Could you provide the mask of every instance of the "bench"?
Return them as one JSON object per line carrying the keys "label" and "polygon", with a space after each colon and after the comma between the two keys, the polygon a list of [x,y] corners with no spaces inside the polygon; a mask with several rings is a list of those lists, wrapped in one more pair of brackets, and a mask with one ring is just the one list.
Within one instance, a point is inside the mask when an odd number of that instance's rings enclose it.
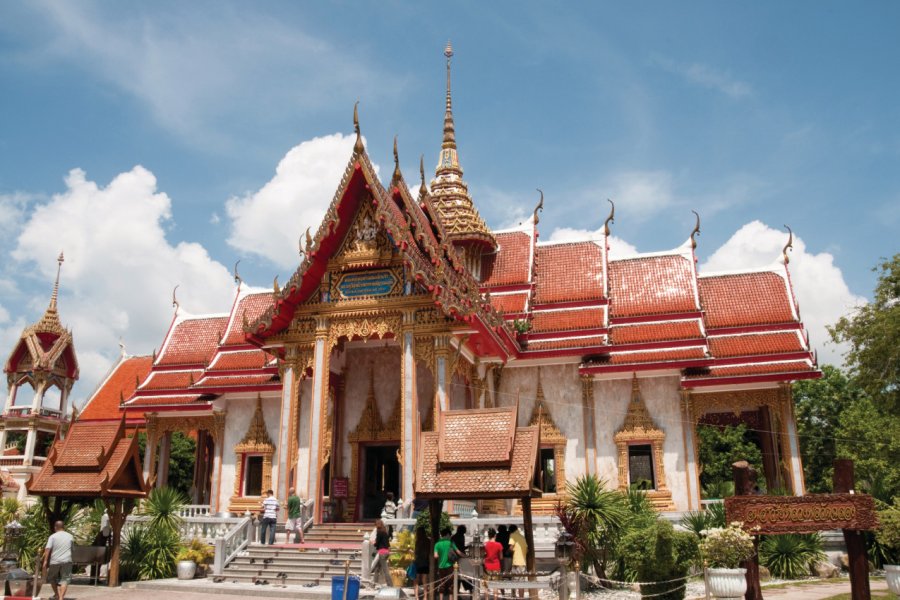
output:
{"label": "bench", "polygon": [[79,545],[75,544],[72,549],[72,560],[73,566],[89,566],[95,568],[94,586],[98,585],[100,574],[100,567],[108,562],[108,546]]}

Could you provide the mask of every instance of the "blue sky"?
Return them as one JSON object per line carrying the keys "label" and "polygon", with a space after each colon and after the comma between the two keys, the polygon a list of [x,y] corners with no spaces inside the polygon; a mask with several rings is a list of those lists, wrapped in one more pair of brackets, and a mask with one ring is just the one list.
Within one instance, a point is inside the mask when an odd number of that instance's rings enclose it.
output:
{"label": "blue sky", "polygon": [[[416,182],[418,155],[435,164],[440,138],[444,89],[443,45],[452,38],[454,106],[461,160],[474,200],[491,227],[507,227],[531,211],[539,186],[548,198],[541,222],[542,239],[593,232],[603,223],[607,196],[617,201],[616,237],[643,252],[676,247],[689,235],[695,208],[704,218],[698,251],[702,270],[758,267],[776,259],[785,235],[774,231],[790,224],[801,240],[791,265],[803,315],[819,348],[825,325],[872,291],[874,263],[897,252],[900,226],[900,36],[900,5],[889,2],[858,4],[831,2],[572,4],[538,2],[452,3],[121,3],[5,2],[0,7],[0,187],[2,248],[9,258],[0,270],[0,340],[7,344],[43,310],[60,246],[68,246],[60,310],[75,332],[86,382],[96,381],[117,353],[119,336],[133,352],[147,352],[160,342],[171,313],[170,288],[178,282],[183,305],[195,312],[228,310],[228,270],[239,257],[245,280],[266,287],[277,273],[283,281],[296,261],[289,249],[333,193],[347,157],[352,108],[357,98],[369,155],[389,174],[391,141],[396,133],[406,180]],[[838,360],[839,349],[820,347],[827,359]]]}

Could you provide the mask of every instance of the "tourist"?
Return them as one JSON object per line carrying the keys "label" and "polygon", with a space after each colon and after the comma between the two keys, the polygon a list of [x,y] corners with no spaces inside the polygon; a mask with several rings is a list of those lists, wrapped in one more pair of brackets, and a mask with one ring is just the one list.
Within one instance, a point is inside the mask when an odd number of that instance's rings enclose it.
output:
{"label": "tourist", "polygon": [[441,539],[434,545],[434,555],[437,565],[437,573],[435,583],[440,582],[437,590],[440,598],[445,597],[450,598],[453,594],[453,567],[460,554],[451,540],[451,528],[445,528],[440,531]]}
{"label": "tourist", "polygon": [[[509,538],[512,551],[512,573],[518,575],[523,575],[526,571],[526,557],[528,545],[523,535],[518,530],[517,525],[512,525],[508,528],[510,533]],[[520,589],[518,593],[520,599],[524,594],[524,590]]]}
{"label": "tourist", "polygon": [[70,533],[66,532],[62,521],[56,521],[54,525],[55,532],[48,537],[43,556],[43,568],[46,572],[46,580],[51,584],[56,600],[63,600],[71,580],[72,570],[72,551],[74,539]]}
{"label": "tourist", "polygon": [[378,574],[376,570],[382,574],[384,579],[385,585],[390,586],[391,582],[389,566],[388,561],[390,553],[390,538],[382,518],[375,521],[375,543],[376,555],[375,560],[370,570],[370,574],[373,583],[377,583],[377,578]]}
{"label": "tourist", "polygon": [[302,516],[302,500],[296,495],[295,488],[289,488],[289,495],[287,501],[287,510],[288,516],[285,527],[286,531],[286,543],[291,543],[291,533],[294,532],[293,543],[304,543]]}
{"label": "tourist", "polygon": [[[386,492],[386,500],[381,515],[382,519],[393,520],[397,518],[398,507],[394,499],[394,494],[391,492]],[[393,538],[393,525],[388,526],[388,534],[389,538]]]}
{"label": "tourist", "polygon": [[428,535],[425,527],[418,527],[415,532],[415,540],[414,559],[416,574],[414,593],[415,597],[419,598],[419,586],[422,585],[422,598],[427,597],[427,587],[430,571],[430,559],[431,541]]}
{"label": "tourist", "polygon": [[[455,533],[451,538],[451,540],[462,557],[467,556],[467,547],[465,539],[467,528],[465,525],[459,525]],[[462,588],[467,592],[471,592],[472,588],[472,584],[464,578],[461,582]]]}
{"label": "tourist", "polygon": [[[503,549],[502,545],[496,541],[496,532],[493,528],[489,528],[487,534],[488,539],[484,544],[484,560],[483,564],[485,571],[486,579],[493,580],[499,579],[501,569]],[[493,594],[495,600],[498,598],[496,589]]]}
{"label": "tourist", "polygon": [[504,575],[508,575],[511,569],[512,552],[509,546],[509,533],[507,525],[499,525],[496,537],[496,541],[500,544],[503,549],[503,552],[501,560],[501,570]]}
{"label": "tourist", "polygon": [[275,532],[277,520],[277,512],[279,509],[279,504],[277,500],[274,496],[273,490],[269,489],[266,493],[266,497],[262,502],[262,516],[260,530],[260,543],[265,545],[267,537],[267,530],[269,531],[268,538],[269,545],[273,545],[275,541]]}

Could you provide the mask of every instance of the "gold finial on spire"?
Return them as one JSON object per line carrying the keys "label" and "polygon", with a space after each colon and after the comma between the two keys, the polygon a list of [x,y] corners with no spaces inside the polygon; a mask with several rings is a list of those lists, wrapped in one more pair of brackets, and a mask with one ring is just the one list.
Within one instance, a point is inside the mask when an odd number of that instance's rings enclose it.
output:
{"label": "gold finial on spire", "polygon": [[790,227],[786,225],[783,226],[789,231],[789,237],[787,242],[783,248],[782,252],[785,266],[789,263],[788,250],[793,250],[793,236],[792,231]]}
{"label": "gold finial on spire", "polygon": [[361,133],[359,121],[358,108],[359,101],[356,101],[354,105],[353,119],[354,129],[356,136],[354,147],[354,149],[358,154],[364,150],[363,144],[361,140]]}
{"label": "gold finial on spire", "polygon": [[274,278],[273,283],[273,296],[277,299],[281,292],[281,290],[279,286],[278,278],[277,274]]}
{"label": "gold finial on spire", "polygon": [[610,214],[605,221],[603,228],[604,236],[608,237],[610,235],[610,231],[609,224],[614,223],[615,207],[614,203],[611,199],[607,199],[611,206]]}
{"label": "gold finial on spire", "polygon": [[696,219],[696,224],[690,235],[690,240],[692,249],[694,249],[698,246],[695,237],[695,236],[700,234],[700,216],[695,210],[690,211],[695,215]]}
{"label": "gold finial on spire", "polygon": [[180,307],[180,304],[177,299],[176,292],[180,284],[178,284],[173,288],[172,297],[172,305],[175,309],[177,314]]}
{"label": "gold finial on spire", "polygon": [[446,97],[446,103],[444,127],[444,132],[442,148],[449,148],[456,149],[455,136],[455,130],[452,113],[451,80],[451,60],[454,54],[450,41],[448,40],[444,53],[446,58],[447,74]]}
{"label": "gold finial on spire", "polygon": [[309,255],[313,244],[313,240],[310,231],[310,227],[308,227],[305,233],[305,252],[308,257]]}
{"label": "gold finial on spire", "polygon": [[401,174],[399,165],[398,144],[398,136],[395,134],[393,142],[393,149],[394,167],[394,179],[399,178]]}
{"label": "gold finial on spire", "polygon": [[235,264],[233,270],[233,275],[235,283],[239,284],[239,286],[242,282],[242,279],[239,274],[238,271],[238,266],[241,261],[242,260],[238,259]]}
{"label": "gold finial on spire", "polygon": [[52,312],[56,312],[57,308],[57,304],[61,269],[61,266],[64,261],[64,253],[61,251],[57,258],[58,266],[56,277],[50,300],[48,311]]}
{"label": "gold finial on spire", "polygon": [[424,154],[420,154],[420,182],[421,180],[420,189],[420,194],[424,195],[427,191],[426,183],[425,179],[424,162]]}
{"label": "gold finial on spire", "polygon": [[544,202],[544,196],[543,191],[539,188],[535,189],[540,193],[540,199],[533,212],[533,219],[535,227],[539,222],[539,212],[543,210]]}

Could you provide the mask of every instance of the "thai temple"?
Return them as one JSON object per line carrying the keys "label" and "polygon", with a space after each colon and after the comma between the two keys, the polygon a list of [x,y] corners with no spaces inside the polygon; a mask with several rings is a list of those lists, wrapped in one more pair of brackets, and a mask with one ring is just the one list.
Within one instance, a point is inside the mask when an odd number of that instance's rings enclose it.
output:
{"label": "thai temple", "polygon": [[[498,232],[484,223],[463,176],[452,109],[448,44],[446,101],[441,144],[434,176],[428,183],[421,167],[417,194],[411,193],[394,149],[395,166],[388,182],[380,182],[361,138],[358,116],[354,110],[356,141],[329,208],[315,231],[307,231],[296,271],[285,283],[260,292],[239,281],[228,313],[192,316],[179,307],[153,356],[122,356],[82,409],[80,420],[122,420],[148,436],[142,471],[152,486],[167,483],[172,434],[190,434],[198,443],[191,502],[210,505],[212,511],[254,512],[268,487],[284,500],[290,487],[315,502],[315,521],[364,521],[379,516],[387,491],[406,502],[414,498],[424,438],[446,414],[478,410],[486,451],[509,442],[509,430],[537,425],[540,498],[533,500],[534,512],[549,513],[574,479],[590,473],[621,489],[641,488],[659,511],[698,510],[701,500],[697,426],[747,423],[763,452],[765,484],[803,494],[804,484],[790,383],[820,376],[793,294],[786,247],[768,269],[699,274],[695,252],[700,223],[675,249],[610,259],[614,212],[598,214],[598,239],[560,242],[539,241],[540,204],[521,226]],[[71,333],[59,323],[56,288],[42,320],[25,330],[6,363],[9,392],[0,425],[0,438],[7,449],[1,464],[25,494],[24,483],[45,461],[47,441],[64,432],[67,398],[79,373]],[[522,509],[516,500],[479,499],[478,514],[515,514]]]}

